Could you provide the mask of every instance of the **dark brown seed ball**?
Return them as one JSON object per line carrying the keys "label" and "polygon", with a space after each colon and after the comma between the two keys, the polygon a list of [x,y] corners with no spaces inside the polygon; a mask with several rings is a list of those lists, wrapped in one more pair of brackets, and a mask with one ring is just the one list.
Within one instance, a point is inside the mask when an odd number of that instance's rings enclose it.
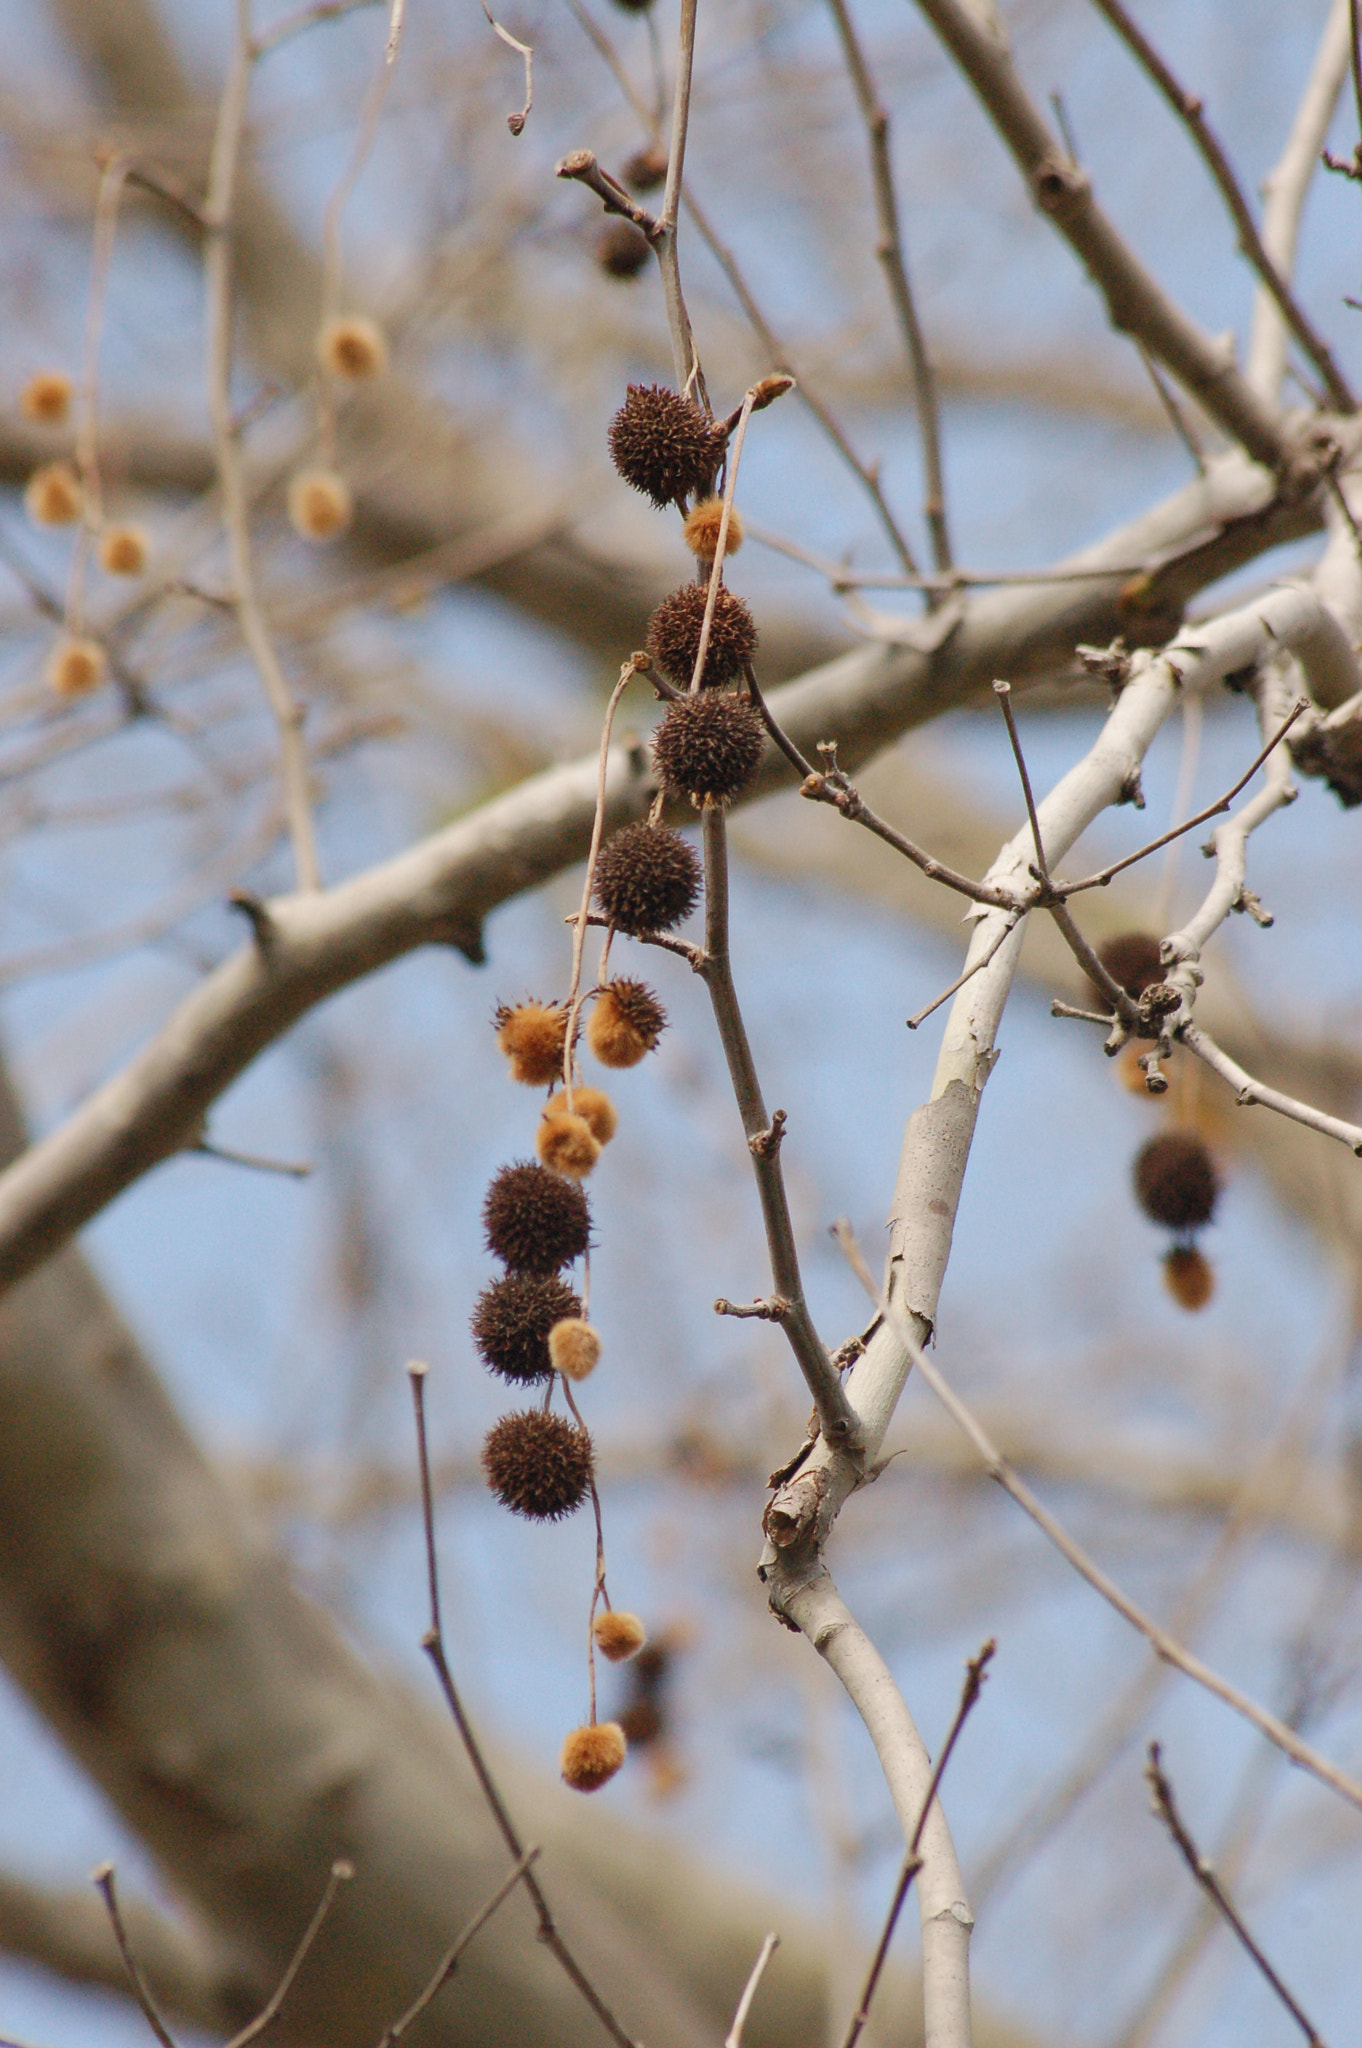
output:
{"label": "dark brown seed ball", "polygon": [[616,219],[606,225],[597,239],[595,252],[598,265],[607,274],[615,278],[630,279],[636,277],[648,263],[651,252],[647,238],[633,222],[626,219]]}
{"label": "dark brown seed ball", "polygon": [[1203,1140],[1187,1132],[1167,1132],[1148,1141],[1136,1156],[1133,1171],[1136,1196],[1143,1210],[1154,1221],[1179,1232],[1195,1230],[1211,1221],[1221,1185],[1216,1167]]}
{"label": "dark brown seed ball", "polygon": [[[706,585],[692,582],[682,586],[662,601],[650,618],[646,638],[648,651],[666,676],[678,686],[689,689],[699,649],[707,596]],[[758,635],[747,603],[721,584],[718,591],[701,683],[705,689],[721,687],[740,678],[757,650]]]}
{"label": "dark brown seed ball", "polygon": [[584,1254],[589,1246],[590,1220],[586,1197],[581,1187],[529,1161],[505,1166],[492,1180],[484,1202],[483,1215],[487,1248],[513,1272],[536,1275],[551,1274]]}
{"label": "dark brown seed ball", "polygon": [[553,1276],[511,1273],[490,1283],[479,1296],[470,1324],[476,1348],[488,1367],[509,1380],[525,1382],[549,1378],[553,1371],[547,1343],[549,1331],[559,1319],[582,1316],[581,1302],[569,1287]]}
{"label": "dark brown seed ball", "polygon": [[615,414],[609,429],[609,446],[614,465],[623,479],[661,508],[685,495],[707,490],[722,451],[722,442],[706,415],[693,403],[665,387],[629,385],[624,406]]}
{"label": "dark brown seed ball", "polygon": [[[1139,930],[1116,935],[1098,948],[1098,958],[1111,976],[1132,1000],[1137,1001],[1146,989],[1164,978],[1164,967],[1160,959],[1159,940],[1151,934]],[[1099,1004],[1105,1010],[1109,1004],[1105,991],[1095,990]]]}
{"label": "dark brown seed ball", "polygon": [[537,1520],[558,1520],[572,1513],[585,1499],[594,1466],[589,1433],[554,1414],[533,1410],[509,1414],[493,1426],[483,1442],[482,1463],[489,1485],[503,1505],[520,1514]]}
{"label": "dark brown seed ball", "polygon": [[617,977],[603,988],[593,1004],[587,1027],[587,1044],[594,1055],[603,1065],[622,1070],[638,1064],[658,1043],[667,1021],[665,1012],[652,990],[640,981]]}
{"label": "dark brown seed ball", "polygon": [[670,704],[654,738],[652,753],[661,779],[669,794],[728,801],[740,794],[755,777],[765,751],[765,733],[760,716],[748,698],[717,693],[687,697]]}
{"label": "dark brown seed ball", "polygon": [[699,897],[701,873],[698,858],[688,843],[675,830],[643,821],[621,828],[605,844],[598,858],[595,880],[595,900],[606,919],[621,932],[634,937],[670,930],[692,911]]}
{"label": "dark brown seed ball", "polygon": [[641,149],[627,159],[622,168],[622,176],[625,183],[637,192],[646,192],[657,189],[664,184],[668,167],[667,151],[656,144]]}

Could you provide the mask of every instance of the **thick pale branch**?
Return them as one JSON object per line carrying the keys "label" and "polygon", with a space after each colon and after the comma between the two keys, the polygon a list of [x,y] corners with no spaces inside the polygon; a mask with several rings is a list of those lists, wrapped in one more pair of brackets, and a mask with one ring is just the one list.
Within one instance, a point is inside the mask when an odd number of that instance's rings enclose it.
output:
{"label": "thick pale branch", "polygon": [[1236,371],[1231,356],[1184,315],[1147,272],[1094,200],[1088,179],[1048,127],[1019,80],[1006,45],[963,0],[918,0],[919,6],[966,75],[1018,165],[1035,202],[1068,241],[1103,294],[1113,326],[1136,339],[1177,378],[1227,434],[1255,458],[1284,473],[1293,467],[1293,450],[1278,416]]}

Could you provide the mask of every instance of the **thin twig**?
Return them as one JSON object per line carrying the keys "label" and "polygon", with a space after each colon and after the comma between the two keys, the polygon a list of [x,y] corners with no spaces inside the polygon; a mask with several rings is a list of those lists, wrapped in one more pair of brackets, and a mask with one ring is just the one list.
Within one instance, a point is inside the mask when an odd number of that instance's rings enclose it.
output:
{"label": "thin twig", "polygon": [[486,4],[486,0],[481,0],[485,17],[497,36],[509,47],[521,55],[524,65],[525,87],[525,98],[523,108],[507,117],[507,126],[512,135],[518,137],[523,131],[533,104],[533,47],[520,42],[497,21]]}
{"label": "thin twig", "polygon": [[833,1232],[871,1299],[876,1302],[916,1370],[972,1443],[990,1475],[1024,1511],[1088,1584],[1142,1635],[1159,1658],[1171,1664],[1243,1718],[1302,1768],[1362,1812],[1362,1784],[1302,1740],[1292,1729],[1216,1673],[1149,1616],[1090,1557],[1049,1512],[1003,1456],[977,1418],[917,1342],[905,1314],[876,1287],[849,1224],[840,1221]]}
{"label": "thin twig", "polygon": [[1204,117],[1203,102],[1181,88],[1168,65],[1128,14],[1120,0],[1093,0],[1187,129],[1224,200],[1238,233],[1240,248],[1275,301],[1286,324],[1323,379],[1332,404],[1340,411],[1353,412],[1356,403],[1324,340],[1316,332],[1265,247],[1226,154]]}
{"label": "thin twig", "polygon": [[1362,1127],[1332,1116],[1254,1079],[1196,1024],[1189,1021],[1177,1028],[1175,1036],[1235,1089],[1237,1105],[1268,1107],[1296,1122],[1345,1144],[1358,1156],[1362,1156]]}
{"label": "thin twig", "polygon": [[188,1148],[196,1154],[253,1170],[296,1179],[308,1178],[315,1170],[310,1162],[289,1161],[222,1147],[204,1137]]}
{"label": "thin twig", "polygon": [[945,503],[938,406],[933,369],[908,276],[900,226],[889,141],[889,116],[880,101],[845,0],[829,0],[848,70],[868,136],[878,232],[876,254],[882,264],[911,369],[926,488],[924,511],[936,571],[948,572],[953,566]]}
{"label": "thin twig", "polygon": [[639,654],[634,653],[623,664],[607,705],[603,721],[600,747],[596,803],[579,912],[574,925],[572,969],[564,1050],[564,1081],[571,1105],[573,1051],[582,999],[581,988],[582,963],[597,861],[603,832],[611,734],[615,712],[623,692],[642,665]]}
{"label": "thin twig", "polygon": [[945,1770],[960,1733],[981,1692],[986,1669],[996,1650],[996,1643],[990,1638],[966,1665],[966,1675],[956,1713],[932,1774],[917,1825],[911,1836],[891,1903],[859,2002],[842,2043],[842,2048],[854,2048],[865,2026],[907,1892],[923,1861],[919,1852],[922,1835]]}
{"label": "thin twig", "polygon": [[92,1873],[92,1881],[103,1897],[117,1947],[137,2003],[162,2048],[177,2048],[152,1998],[132,1949],[116,1894],[114,1866],[105,1862]]}
{"label": "thin twig", "polygon": [[1205,450],[1185,413],[1159,371],[1158,367],[1142,344],[1136,344],[1140,358],[1161,405],[1176,435],[1188,452],[1198,473],[1205,476],[1207,468]]}
{"label": "thin twig", "polygon": [[551,1952],[618,2048],[640,2048],[620,2025],[583,1972],[559,1932],[546,1899],[460,1699],[445,1652],[442,1630],[431,1476],[424,1402],[425,1363],[413,1362],[408,1367],[415,1416],[430,1622],[421,1644],[433,1668],[470,1763],[508,1852],[517,1861],[516,1877],[524,1884],[538,1915],[538,1938]]}
{"label": "thin twig", "polygon": [[1160,1743],[1150,1742],[1145,1773],[1155,1813],[1162,1820],[1195,1881],[1202,1888],[1241,1943],[1282,2005],[1300,2028],[1311,2048],[1326,2048],[1322,2038],[1269,1962],[1243,1921],[1210,1862],[1202,1856],[1181,1817],[1170,1783],[1162,1768]]}
{"label": "thin twig", "polygon": [[780,1936],[770,1931],[765,1937],[736,2009],[732,2025],[725,2039],[724,2048],[741,2048],[742,2034],[757,1990],[771,1956],[780,1944]]}
{"label": "thin twig", "polygon": [[1023,792],[1040,874],[1048,883],[1048,869],[1034,797],[1011,705],[1011,684],[1005,681],[995,680],[992,686],[1003,713]]}
{"label": "thin twig", "polygon": [[707,582],[706,598],[699,639],[689,689],[692,696],[699,693],[708,652],[719,591],[722,584],[723,564],[729,536],[738,471],[747,427],[758,396],[757,387],[746,391],[728,448],[724,491],[719,529]]}
{"label": "thin twig", "polygon": [[1095,887],[1104,887],[1118,874],[1212,818],[1229,810],[1234,799],[1246,786],[1287,734],[1291,727],[1308,707],[1308,699],[1303,698],[1296,700],[1288,715],[1257,754],[1245,772],[1222,797],[1190,818],[1100,871],[1078,881],[1055,883],[1056,891],[1065,898]]}
{"label": "thin twig", "polygon": [[705,410],[710,408],[681,287],[677,243],[677,217],[688,131],[693,64],[697,0],[681,0],[678,34],[678,56],[667,172],[660,222],[653,243],[661,274],[671,340],[677,390],[684,395],[694,395]]}
{"label": "thin twig", "polygon": [[481,1929],[500,1907],[519,1882],[528,1875],[531,1865],[541,1852],[539,1845],[532,1845],[518,1859],[501,1883],[465,1927],[437,1966],[426,1985],[408,2009],[388,2027],[381,2039],[380,2048],[391,2048],[428,2007],[438,1993],[455,1973],[461,1957]]}
{"label": "thin twig", "polygon": [[763,1217],[775,1294],[789,1306],[780,1321],[816,1405],[821,1429],[830,1446],[853,1450],[859,1436],[858,1424],[836,1370],[814,1326],[805,1299],[776,1136],[781,1128],[768,1117],[732,978],[728,926],[728,874],[723,806],[707,801],[702,818],[705,878],[705,954],[701,971],[708,990],[753,1165]]}
{"label": "thin twig", "polygon": [[905,1020],[908,1029],[915,1030],[975,975],[990,963],[998,950],[1015,927],[1016,920],[1012,919],[1002,925],[989,949],[970,965],[945,989],[928,1004]]}
{"label": "thin twig", "polygon": [[263,2034],[278,2016],[291,1989],[328,1916],[340,1889],[354,1877],[354,1866],[347,1858],[333,1861],[321,1898],[303,1935],[275,1989],[260,2014],[227,2043],[227,2048],[246,2048]]}
{"label": "thin twig", "polygon": [[[851,821],[862,825],[916,865],[928,879],[939,881],[976,902],[1015,913],[1022,907],[1002,889],[973,881],[932,857],[873,812],[844,774],[833,765],[825,772],[808,777],[799,794],[813,801],[829,803]],[[822,749],[834,758],[836,749]]]}
{"label": "thin twig", "polygon": [[232,324],[232,220],[252,60],[249,0],[236,0],[236,35],[214,134],[204,206],[208,401],[236,609],[242,635],[260,677],[277,728],[282,792],[299,889],[312,890],[320,886],[303,732],[304,713],[290,691],[264,619],[257,592],[249,527],[249,507],[231,398]]}

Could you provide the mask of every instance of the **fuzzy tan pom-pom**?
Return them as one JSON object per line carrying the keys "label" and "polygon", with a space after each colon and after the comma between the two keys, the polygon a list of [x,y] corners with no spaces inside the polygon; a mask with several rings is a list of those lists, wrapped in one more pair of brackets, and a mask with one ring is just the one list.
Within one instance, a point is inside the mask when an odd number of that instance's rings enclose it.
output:
{"label": "fuzzy tan pom-pom", "polygon": [[611,421],[608,440],[612,459],[620,476],[659,507],[707,487],[722,452],[722,442],[709,419],[692,401],[661,385],[628,385],[625,403]]}
{"label": "fuzzy tan pom-pom", "polygon": [[598,1789],[617,1773],[626,1758],[627,1746],[623,1731],[617,1722],[581,1726],[570,1733],[564,1741],[560,1762],[561,1774],[565,1782],[574,1789],[590,1793]]}
{"label": "fuzzy tan pom-pom", "polygon": [[1204,1142],[1190,1133],[1172,1130],[1147,1141],[1135,1158],[1133,1173],[1137,1201],[1150,1219],[1178,1231],[1195,1230],[1210,1222],[1220,1190],[1220,1179],[1213,1160]]}
{"label": "fuzzy tan pom-pom", "polygon": [[577,1295],[556,1276],[510,1273],[490,1283],[478,1297],[470,1325],[475,1345],[486,1366],[508,1380],[526,1382],[550,1378],[553,1371],[548,1345],[549,1331],[561,1320],[581,1317],[582,1305]]}
{"label": "fuzzy tan pom-pom", "polygon": [[579,1180],[591,1172],[600,1154],[601,1146],[586,1119],[580,1115],[560,1110],[542,1117],[536,1140],[536,1148],[543,1163],[551,1172]]}
{"label": "fuzzy tan pom-pom", "polygon": [[596,1615],[593,1625],[593,1634],[596,1646],[610,1662],[622,1662],[634,1657],[647,1641],[646,1631],[640,1618],[631,1612],[609,1609]]}
{"label": "fuzzy tan pom-pom", "polygon": [[654,760],[665,789],[672,795],[689,795],[696,800],[731,801],[752,783],[766,751],[766,735],[760,715],[748,698],[713,692],[678,699],[669,705],[653,741]]}
{"label": "fuzzy tan pom-pom", "polygon": [[549,1356],[554,1369],[567,1379],[579,1381],[589,1376],[598,1362],[601,1350],[601,1340],[598,1332],[580,1317],[563,1319],[551,1328],[548,1338]]}
{"label": "fuzzy tan pom-pom", "polygon": [[601,912],[619,931],[633,937],[670,930],[692,912],[700,894],[701,864],[691,846],[673,830],[643,821],[619,829],[605,844],[598,857],[594,892]]}
{"label": "fuzzy tan pom-pom", "polygon": [[321,329],[317,338],[317,356],[323,368],[335,377],[356,381],[381,375],[387,367],[388,351],[386,339],[380,327],[371,319],[361,315],[347,315],[330,319]]}
{"label": "fuzzy tan pom-pom", "polygon": [[[723,511],[723,499],[717,496],[711,496],[696,503],[685,518],[683,535],[686,545],[696,556],[711,562],[717,550]],[[740,515],[735,507],[731,510],[725,549],[725,559],[736,554],[743,544],[744,530]]]}
{"label": "fuzzy tan pom-pom", "polygon": [[107,655],[100,643],[90,639],[64,634],[54,645],[45,664],[45,676],[49,686],[58,697],[70,699],[90,694],[103,682],[107,669]]}
{"label": "fuzzy tan pom-pom", "polygon": [[106,573],[122,576],[137,576],[143,572],[150,558],[150,542],[146,531],[138,525],[121,524],[106,527],[100,535],[98,546],[98,559],[100,566]]}
{"label": "fuzzy tan pom-pom", "polygon": [[[681,586],[661,602],[650,617],[646,638],[647,649],[661,670],[676,686],[689,689],[698,655],[707,600],[707,586],[693,582]],[[701,682],[703,689],[720,688],[741,678],[759,643],[756,628],[746,602],[721,584],[717,594]]]}
{"label": "fuzzy tan pom-pom", "polygon": [[1165,1256],[1163,1262],[1164,1283],[1171,1296],[1185,1310],[1196,1313],[1208,1303],[1214,1293],[1214,1275],[1209,1262],[1200,1250],[1191,1246],[1174,1246]]}
{"label": "fuzzy tan pom-pom", "polygon": [[350,490],[342,477],[335,471],[323,467],[298,472],[290,479],[287,490],[287,509],[290,522],[300,536],[314,542],[330,541],[344,531],[350,523],[353,507]]}
{"label": "fuzzy tan pom-pom", "polygon": [[69,462],[59,461],[42,465],[32,473],[25,488],[23,501],[27,515],[34,524],[41,526],[57,526],[73,524],[82,517],[83,495],[79,475]]}
{"label": "fuzzy tan pom-pom", "polygon": [[626,1069],[638,1064],[650,1050],[655,1049],[666,1026],[666,1014],[652,990],[639,981],[619,977],[602,988],[591,1009],[586,1032],[588,1047],[599,1062],[609,1068]]}
{"label": "fuzzy tan pom-pom", "polygon": [[558,1416],[537,1409],[506,1415],[489,1431],[482,1449],[482,1463],[490,1486],[502,1503],[513,1511],[535,1520],[560,1520],[576,1510],[586,1496],[593,1470],[592,1446],[588,1433]]}
{"label": "fuzzy tan pom-pom", "polygon": [[72,381],[62,372],[49,370],[36,373],[24,386],[19,398],[19,410],[26,419],[39,424],[57,426],[64,424],[69,416],[73,395]]}
{"label": "fuzzy tan pom-pom", "polygon": [[550,1274],[584,1255],[590,1243],[590,1215],[585,1195],[579,1186],[532,1162],[521,1162],[502,1168],[491,1182],[484,1202],[483,1215],[487,1248],[512,1271],[534,1274]]}
{"label": "fuzzy tan pom-pom", "polygon": [[571,1113],[583,1118],[600,1146],[608,1144],[616,1132],[618,1119],[613,1100],[602,1090],[584,1085],[573,1087],[570,1103],[566,1090],[561,1090],[550,1098],[546,1106],[546,1114]]}
{"label": "fuzzy tan pom-pom", "polygon": [[499,1047],[509,1060],[512,1079],[530,1086],[548,1086],[561,1074],[565,1057],[568,1010],[564,1007],[531,1000],[515,1006],[499,1006],[494,1017]]}

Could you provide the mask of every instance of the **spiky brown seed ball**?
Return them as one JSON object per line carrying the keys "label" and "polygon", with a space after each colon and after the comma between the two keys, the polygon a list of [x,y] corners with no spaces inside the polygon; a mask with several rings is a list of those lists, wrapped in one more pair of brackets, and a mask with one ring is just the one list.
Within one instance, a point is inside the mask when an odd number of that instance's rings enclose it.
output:
{"label": "spiky brown seed ball", "polygon": [[536,1135],[536,1148],[543,1163],[551,1172],[579,1180],[591,1172],[600,1154],[601,1146],[585,1117],[563,1110],[545,1112]]}
{"label": "spiky brown seed ball", "polygon": [[[716,552],[723,513],[723,500],[716,495],[699,501],[686,516],[683,528],[683,537],[688,548],[699,557],[711,562]],[[725,558],[735,555],[742,546],[745,528],[735,506],[730,512],[728,531],[725,546]]]}
{"label": "spiky brown seed ball", "polygon": [[553,1326],[549,1333],[548,1344],[550,1359],[554,1369],[567,1379],[579,1381],[589,1376],[598,1362],[601,1350],[601,1340],[598,1332],[581,1318],[566,1318]]}
{"label": "spiky brown seed ball", "polygon": [[590,1242],[590,1216],[583,1189],[531,1161],[504,1166],[493,1178],[484,1201],[483,1216],[487,1248],[514,1273],[551,1274],[585,1254]]}
{"label": "spiky brown seed ball", "polygon": [[290,522],[300,537],[319,543],[333,539],[349,525],[353,508],[350,490],[342,477],[332,469],[317,468],[298,472],[289,481],[287,492],[287,509]]}
{"label": "spiky brown seed ball", "polygon": [[701,875],[699,860],[687,842],[674,830],[643,821],[620,828],[604,845],[598,859],[595,880],[596,903],[610,924],[631,937],[670,930],[692,912],[699,898]]}
{"label": "spiky brown seed ball", "polygon": [[98,547],[98,563],[106,573],[123,576],[136,576],[141,574],[149,561],[151,549],[149,537],[142,527],[130,523],[106,527],[100,535]]}
{"label": "spiky brown seed ball", "polygon": [[726,802],[740,794],[755,777],[765,752],[765,731],[759,714],[747,698],[713,692],[702,696],[687,696],[670,704],[654,737],[653,752],[657,769],[667,793]]}
{"label": "spiky brown seed ball", "polygon": [[631,1612],[609,1609],[597,1615],[593,1624],[593,1634],[596,1646],[610,1662],[623,1662],[637,1654],[647,1640],[646,1631],[640,1618]]}
{"label": "spiky brown seed ball", "polygon": [[561,1090],[550,1098],[546,1106],[546,1114],[573,1113],[585,1120],[597,1142],[602,1147],[610,1142],[618,1126],[618,1115],[612,1100],[603,1090],[583,1085],[575,1085],[570,1104],[566,1090]]}
{"label": "spiky brown seed ball", "polygon": [[69,699],[89,694],[101,685],[107,670],[107,655],[99,642],[78,636],[62,635],[54,645],[45,664],[45,676],[49,686],[57,696]]}
{"label": "spiky brown seed ball", "polygon": [[622,167],[622,178],[634,191],[647,192],[661,187],[665,182],[668,166],[667,151],[659,146],[653,145],[642,148],[625,161]]}
{"label": "spiky brown seed ball", "polygon": [[510,1510],[536,1520],[558,1520],[572,1513],[582,1502],[590,1484],[593,1467],[592,1446],[588,1432],[553,1414],[533,1409],[505,1416],[487,1433],[481,1454],[484,1471],[494,1493]]}
{"label": "spiky brown seed ball", "polygon": [[[680,587],[661,602],[649,620],[646,637],[647,650],[664,674],[679,687],[689,689],[699,651],[707,594],[706,585],[692,582]],[[740,678],[757,650],[757,630],[746,602],[721,584],[717,593],[701,684],[706,690],[721,687]]]}
{"label": "spiky brown seed ball", "polygon": [[666,1026],[666,1014],[652,990],[639,981],[619,977],[602,988],[593,1005],[587,1024],[587,1043],[595,1058],[608,1067],[625,1070],[639,1063],[649,1051],[655,1049]]}
{"label": "spiky brown seed ball", "polygon": [[611,457],[621,478],[661,507],[708,487],[722,451],[722,442],[709,419],[694,403],[661,385],[628,385],[625,403],[612,419],[608,435]]}
{"label": "spiky brown seed ball", "polygon": [[489,1368],[508,1380],[524,1382],[550,1378],[553,1369],[548,1348],[548,1334],[556,1322],[581,1315],[581,1299],[555,1276],[512,1273],[492,1281],[479,1295],[470,1324],[476,1349]]}
{"label": "spiky brown seed ball", "polygon": [[1219,1174],[1204,1142],[1192,1133],[1171,1131],[1149,1140],[1136,1156],[1133,1171],[1136,1196],[1142,1209],[1152,1220],[1178,1231],[1195,1230],[1211,1221],[1220,1188]]}
{"label": "spiky brown seed ball", "polygon": [[388,352],[386,339],[378,324],[366,316],[350,314],[333,318],[324,324],[317,337],[317,356],[323,368],[335,377],[357,381],[381,375],[387,366]]}
{"label": "spiky brown seed ball", "polygon": [[637,276],[649,262],[651,249],[647,236],[632,222],[626,219],[614,219],[601,230],[594,248],[598,267],[609,276],[622,279],[631,279]]}
{"label": "spiky brown seed ball", "polygon": [[567,1785],[584,1792],[596,1791],[616,1774],[625,1760],[627,1745],[623,1730],[617,1722],[585,1725],[573,1730],[564,1741],[560,1761],[561,1774]]}
{"label": "spiky brown seed ball", "polygon": [[[1111,976],[1132,1000],[1137,1001],[1147,988],[1164,979],[1164,967],[1161,961],[1158,938],[1147,932],[1131,931],[1116,935],[1098,948],[1098,958]],[[1101,1007],[1105,1009],[1108,1003],[1106,994],[1094,986],[1094,992]]]}
{"label": "spiky brown seed ball", "polygon": [[499,1047],[509,1060],[513,1080],[532,1086],[548,1086],[561,1074],[565,1057],[568,1009],[531,1000],[515,1006],[498,1005],[494,1018]]}
{"label": "spiky brown seed ball", "polygon": [[41,465],[31,475],[25,488],[23,501],[27,515],[35,525],[56,526],[73,524],[82,516],[83,496],[79,475],[69,462],[59,461]]}
{"label": "spiky brown seed ball", "polygon": [[1190,1312],[1197,1312],[1208,1303],[1214,1293],[1214,1276],[1210,1263],[1198,1248],[1191,1246],[1175,1246],[1166,1253],[1163,1262],[1164,1284],[1179,1306]]}
{"label": "spiky brown seed ball", "polygon": [[19,395],[19,410],[25,418],[40,424],[57,426],[65,423],[70,411],[73,394],[72,381],[61,371],[39,371],[28,380]]}

